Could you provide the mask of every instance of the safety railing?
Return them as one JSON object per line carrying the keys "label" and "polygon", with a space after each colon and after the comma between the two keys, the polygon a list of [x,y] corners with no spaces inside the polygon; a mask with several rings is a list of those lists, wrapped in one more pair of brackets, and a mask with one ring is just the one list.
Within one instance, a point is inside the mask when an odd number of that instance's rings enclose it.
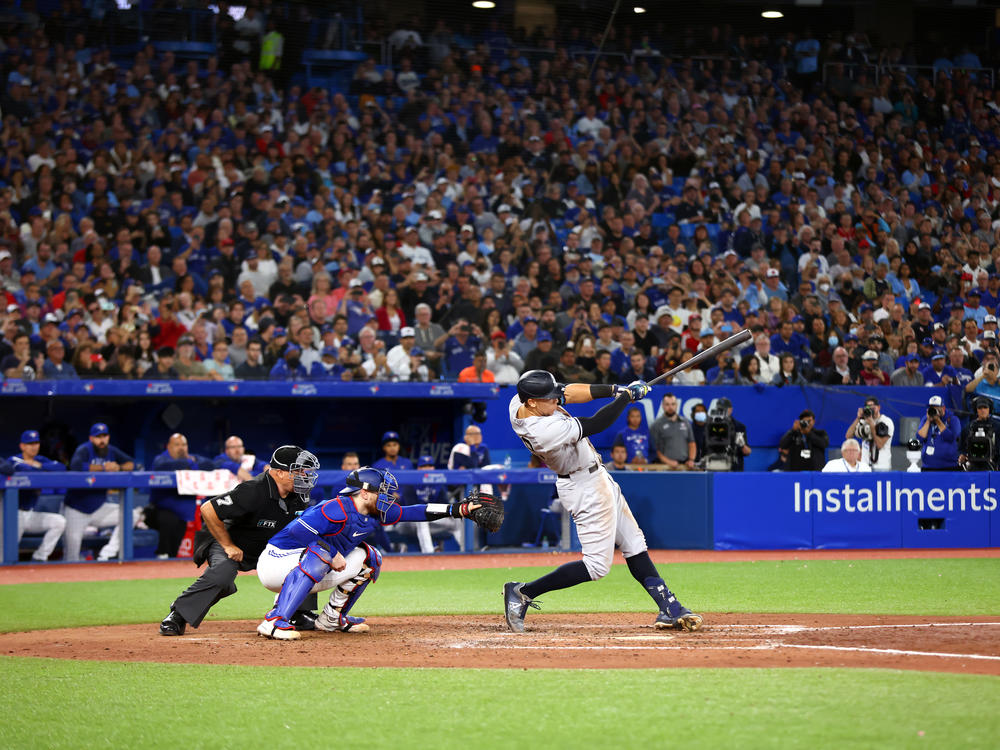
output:
{"label": "safety railing", "polygon": [[835,71],[839,68],[843,70],[845,77],[852,81],[857,80],[860,74],[866,74],[874,85],[878,85],[884,77],[891,77],[897,74],[901,74],[907,77],[912,85],[920,75],[934,81],[937,77],[939,72],[944,71],[950,77],[963,74],[982,81],[992,89],[997,77],[997,72],[994,68],[953,66],[947,70],[938,68],[932,65],[921,65],[886,63],[854,63],[826,62],[822,68],[822,76],[824,84],[830,83]]}
{"label": "safety railing", "polygon": [[[133,559],[133,525],[124,521],[132,518],[138,492],[177,487],[174,472],[118,472],[114,473],[68,472],[48,472],[44,473],[17,473],[2,479],[3,499],[2,564],[12,564],[18,561],[18,494],[23,490],[63,491],[68,489],[121,490],[119,522],[122,533],[118,560],[125,561]],[[554,472],[541,469],[495,470],[411,471],[392,472],[401,486],[507,485],[514,484],[553,484],[557,478]],[[347,471],[320,471],[317,487],[342,488]],[[568,550],[571,537],[568,514],[563,513],[560,546]],[[466,522],[465,551],[471,551],[471,522]]]}

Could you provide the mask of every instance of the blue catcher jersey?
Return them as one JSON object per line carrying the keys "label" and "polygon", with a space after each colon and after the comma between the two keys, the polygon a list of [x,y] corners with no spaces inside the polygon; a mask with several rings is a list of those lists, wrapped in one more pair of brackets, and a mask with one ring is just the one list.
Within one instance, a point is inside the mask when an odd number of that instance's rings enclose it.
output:
{"label": "blue catcher jersey", "polygon": [[338,495],[334,499],[309,508],[270,540],[271,545],[281,549],[293,549],[302,548],[319,539],[345,556],[378,529],[381,524],[377,519],[361,513],[357,510],[351,497],[346,495]]}

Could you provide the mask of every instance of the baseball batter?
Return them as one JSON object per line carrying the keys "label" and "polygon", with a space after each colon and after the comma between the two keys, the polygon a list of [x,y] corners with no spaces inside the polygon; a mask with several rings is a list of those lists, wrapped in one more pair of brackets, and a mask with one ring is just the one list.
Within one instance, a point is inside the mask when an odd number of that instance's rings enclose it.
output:
{"label": "baseball batter", "polygon": [[271,539],[257,562],[258,579],[267,589],[278,592],[274,607],[256,629],[260,635],[279,640],[294,640],[300,637],[290,620],[308,593],[334,589],[326,606],[315,621],[315,630],[360,633],[370,630],[364,619],[348,614],[367,586],[377,580],[382,562],[382,554],[365,541],[380,527],[402,522],[425,522],[447,517],[468,518],[495,531],[502,521],[502,504],[487,495],[471,495],[461,503],[400,505],[395,499],[399,484],[390,472],[364,466],[349,474],[344,487],[333,500],[311,507]]}
{"label": "baseball batter", "polygon": [[[509,412],[512,427],[531,452],[558,474],[556,485],[560,502],[574,517],[583,553],[583,560],[568,563],[529,583],[509,582],[504,585],[505,615],[509,630],[524,633],[524,618],[529,606],[539,608],[535,599],[543,593],[602,578],[610,572],[615,546],[620,548],[632,575],[647,591],[660,610],[653,625],[658,629],[677,629],[695,631],[701,628],[704,619],[680,604],[658,573],[648,554],[644,536],[629,508],[620,488],[603,466],[598,453],[588,438],[610,427],[631,401],[638,401],[648,394],[649,386],[638,380],[626,386],[609,385],[559,384],[550,372],[533,369],[523,374],[517,384],[517,395],[510,401]],[[573,417],[560,407],[565,403],[585,403],[601,397],[614,397],[614,401],[589,417]]]}

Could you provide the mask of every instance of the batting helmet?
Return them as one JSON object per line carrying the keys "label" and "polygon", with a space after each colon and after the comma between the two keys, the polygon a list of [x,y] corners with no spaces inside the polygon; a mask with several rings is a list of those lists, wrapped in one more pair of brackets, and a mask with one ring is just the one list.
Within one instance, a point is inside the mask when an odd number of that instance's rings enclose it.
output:
{"label": "batting helmet", "polygon": [[539,399],[556,399],[563,404],[565,386],[558,383],[553,375],[549,371],[536,369],[528,371],[521,375],[517,383],[517,392],[520,399],[523,403],[532,398]]}

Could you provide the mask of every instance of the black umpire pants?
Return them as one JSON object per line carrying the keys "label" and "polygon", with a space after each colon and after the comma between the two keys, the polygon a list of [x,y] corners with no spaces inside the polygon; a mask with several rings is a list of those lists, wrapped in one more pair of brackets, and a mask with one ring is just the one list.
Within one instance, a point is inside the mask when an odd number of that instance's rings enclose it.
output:
{"label": "black umpire pants", "polygon": [[[187,588],[171,605],[171,609],[179,613],[187,623],[194,627],[198,627],[214,604],[238,590],[235,583],[241,564],[230,559],[218,541],[213,541],[207,552],[207,567],[200,577]],[[300,610],[315,610],[317,606],[316,594],[310,594],[303,603]],[[256,560],[243,562],[251,566],[242,569],[251,570],[255,569]]]}

